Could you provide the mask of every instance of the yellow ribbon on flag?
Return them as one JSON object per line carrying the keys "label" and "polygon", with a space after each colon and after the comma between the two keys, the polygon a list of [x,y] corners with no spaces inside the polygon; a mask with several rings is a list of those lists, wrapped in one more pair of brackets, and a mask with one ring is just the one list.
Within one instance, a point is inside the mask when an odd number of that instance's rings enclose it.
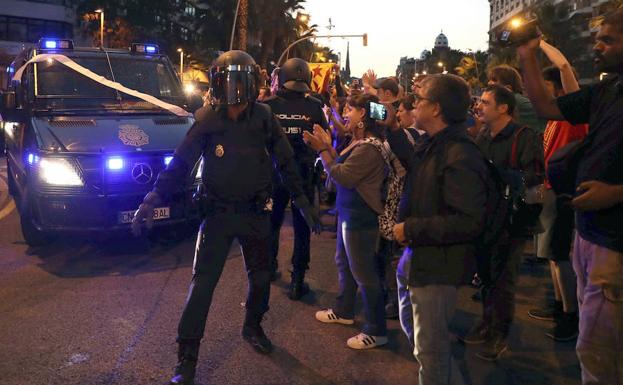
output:
{"label": "yellow ribbon on flag", "polygon": [[313,92],[320,93],[327,91],[330,82],[332,69],[336,65],[333,63],[310,63],[309,65],[311,72],[312,76],[311,81],[311,87]]}

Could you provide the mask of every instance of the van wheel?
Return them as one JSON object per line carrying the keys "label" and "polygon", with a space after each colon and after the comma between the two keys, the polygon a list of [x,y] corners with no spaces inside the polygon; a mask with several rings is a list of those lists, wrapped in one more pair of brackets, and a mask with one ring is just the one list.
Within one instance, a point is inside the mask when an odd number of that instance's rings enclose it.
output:
{"label": "van wheel", "polygon": [[49,244],[51,240],[51,236],[47,232],[37,229],[33,222],[32,209],[28,201],[27,194],[26,193],[20,203],[20,210],[19,210],[22,234],[27,245],[32,247],[43,246]]}

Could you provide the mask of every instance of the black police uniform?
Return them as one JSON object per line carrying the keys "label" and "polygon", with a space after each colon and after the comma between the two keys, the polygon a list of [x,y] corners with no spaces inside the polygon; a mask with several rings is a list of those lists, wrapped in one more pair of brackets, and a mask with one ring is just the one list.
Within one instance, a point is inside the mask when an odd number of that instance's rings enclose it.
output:
{"label": "black police uniform", "polygon": [[[318,154],[303,142],[303,131],[313,132],[313,124],[318,124],[326,130],[330,129],[322,108],[322,102],[303,93],[287,90],[281,90],[276,96],[265,100],[279,121],[294,151],[297,168],[303,182],[303,190],[309,202],[314,202],[315,184],[315,162]],[[276,272],[279,247],[280,230],[284,220],[285,210],[293,195],[280,178],[276,177],[272,198],[273,202],[273,211],[271,217],[271,269]],[[292,258],[293,274],[303,276],[308,268],[310,257],[310,229],[294,203],[293,208],[294,245]]]}
{"label": "black police uniform", "polygon": [[197,119],[182,143],[176,150],[170,165],[158,177],[153,191],[165,199],[183,186],[199,156],[203,157],[202,181],[204,189],[203,205],[205,216],[198,235],[193,268],[193,277],[187,302],[178,327],[178,340],[198,340],[202,338],[213,292],[221,274],[232,242],[237,237],[242,249],[249,281],[246,309],[245,327],[258,327],[263,315],[268,309],[270,284],[269,277],[269,256],[270,210],[267,206],[271,191],[273,166],[274,162],[288,189],[295,197],[303,194],[292,150],[278,122],[268,106],[255,102],[251,102],[236,122],[228,118],[226,107],[215,109],[206,106],[196,112]]}

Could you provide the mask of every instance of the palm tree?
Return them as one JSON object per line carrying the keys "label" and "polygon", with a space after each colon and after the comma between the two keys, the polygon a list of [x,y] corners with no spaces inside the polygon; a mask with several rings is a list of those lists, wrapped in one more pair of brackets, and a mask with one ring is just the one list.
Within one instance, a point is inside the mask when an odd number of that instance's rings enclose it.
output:
{"label": "palm tree", "polygon": [[454,69],[456,74],[464,78],[468,83],[472,89],[481,89],[486,81],[486,74],[485,67],[487,56],[485,52],[478,51],[478,52],[468,56],[463,56],[460,61],[458,66]]}
{"label": "palm tree", "polygon": [[590,20],[590,25],[591,29],[595,29],[600,27],[604,19],[604,15],[609,12],[613,11],[618,8],[623,8],[623,0],[610,0],[607,4],[603,5],[602,10],[602,14],[598,16],[594,17]]}
{"label": "palm tree", "polygon": [[[249,11],[249,26],[250,34],[255,36],[258,46],[256,60],[261,66],[267,67],[271,59],[276,60],[283,50],[291,43],[300,37],[298,34],[301,22],[296,19],[293,15],[296,11],[303,10],[303,6],[304,0],[257,0],[252,2]],[[301,48],[296,46],[297,50]]]}

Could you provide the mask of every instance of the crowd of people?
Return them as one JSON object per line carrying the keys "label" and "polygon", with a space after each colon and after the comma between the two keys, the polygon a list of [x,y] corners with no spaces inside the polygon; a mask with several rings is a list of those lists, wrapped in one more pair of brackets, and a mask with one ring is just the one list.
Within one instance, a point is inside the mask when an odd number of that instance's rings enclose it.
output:
{"label": "crowd of people", "polygon": [[[496,362],[508,349],[507,339],[514,320],[516,287],[525,246],[536,238],[536,255],[548,259],[555,296],[551,306],[530,310],[530,317],[555,323],[547,336],[560,343],[576,340],[583,384],[623,384],[623,84],[623,9],[605,17],[593,48],[598,71],[610,73],[603,81],[580,88],[571,64],[560,51],[538,37],[517,46],[521,72],[506,64],[489,69],[487,86],[475,100],[466,81],[452,74],[432,74],[415,78],[412,90],[404,90],[393,77],[378,78],[372,69],[363,75],[361,84],[344,85],[336,73],[334,85],[321,95],[311,93],[309,67],[302,59],[290,59],[280,68],[275,86],[248,90],[248,95],[259,94],[260,104],[233,91],[213,94],[226,108],[199,110],[197,123],[144,203],[135,220],[136,226],[184,174],[201,151],[216,165],[203,171],[209,196],[208,214],[200,231],[191,292],[179,326],[179,363],[172,384],[183,384],[192,379],[211,297],[233,236],[241,238],[250,282],[243,336],[260,352],[269,353],[273,347],[259,324],[268,307],[268,282],[279,277],[277,261],[280,230],[287,205],[291,201],[295,237],[288,297],[297,301],[310,291],[304,280],[310,261],[310,233],[318,230],[319,220],[311,205],[318,182],[315,161],[318,157],[326,178],[324,188],[335,195],[337,264],[339,288],[333,307],[316,311],[316,320],[328,324],[354,324],[357,291],[363,300],[361,332],[345,341],[349,349],[373,349],[388,343],[386,318],[398,318],[419,365],[419,385],[466,383],[451,355],[450,324],[457,305],[457,287],[471,283],[481,289],[475,297],[482,302],[482,319],[467,333],[457,337],[467,345],[478,345],[477,358]],[[273,168],[271,180],[249,174],[249,178],[272,195],[249,203],[231,202],[232,192],[222,185],[209,186],[211,173],[226,173],[223,153],[256,154],[237,143],[253,124],[269,127],[268,139],[251,139],[243,145],[266,147],[259,157],[271,153]],[[241,63],[225,58],[216,71]],[[263,157],[250,172],[265,173]],[[225,121],[234,134],[213,130]],[[241,223],[252,222],[252,230],[231,220],[233,212]],[[539,51],[549,60],[549,68],[536,58]],[[244,190],[250,182],[245,179],[232,188]],[[274,118],[267,117],[263,106],[269,106]],[[206,230],[226,227],[215,234]],[[239,212],[253,211],[248,218]]]}

